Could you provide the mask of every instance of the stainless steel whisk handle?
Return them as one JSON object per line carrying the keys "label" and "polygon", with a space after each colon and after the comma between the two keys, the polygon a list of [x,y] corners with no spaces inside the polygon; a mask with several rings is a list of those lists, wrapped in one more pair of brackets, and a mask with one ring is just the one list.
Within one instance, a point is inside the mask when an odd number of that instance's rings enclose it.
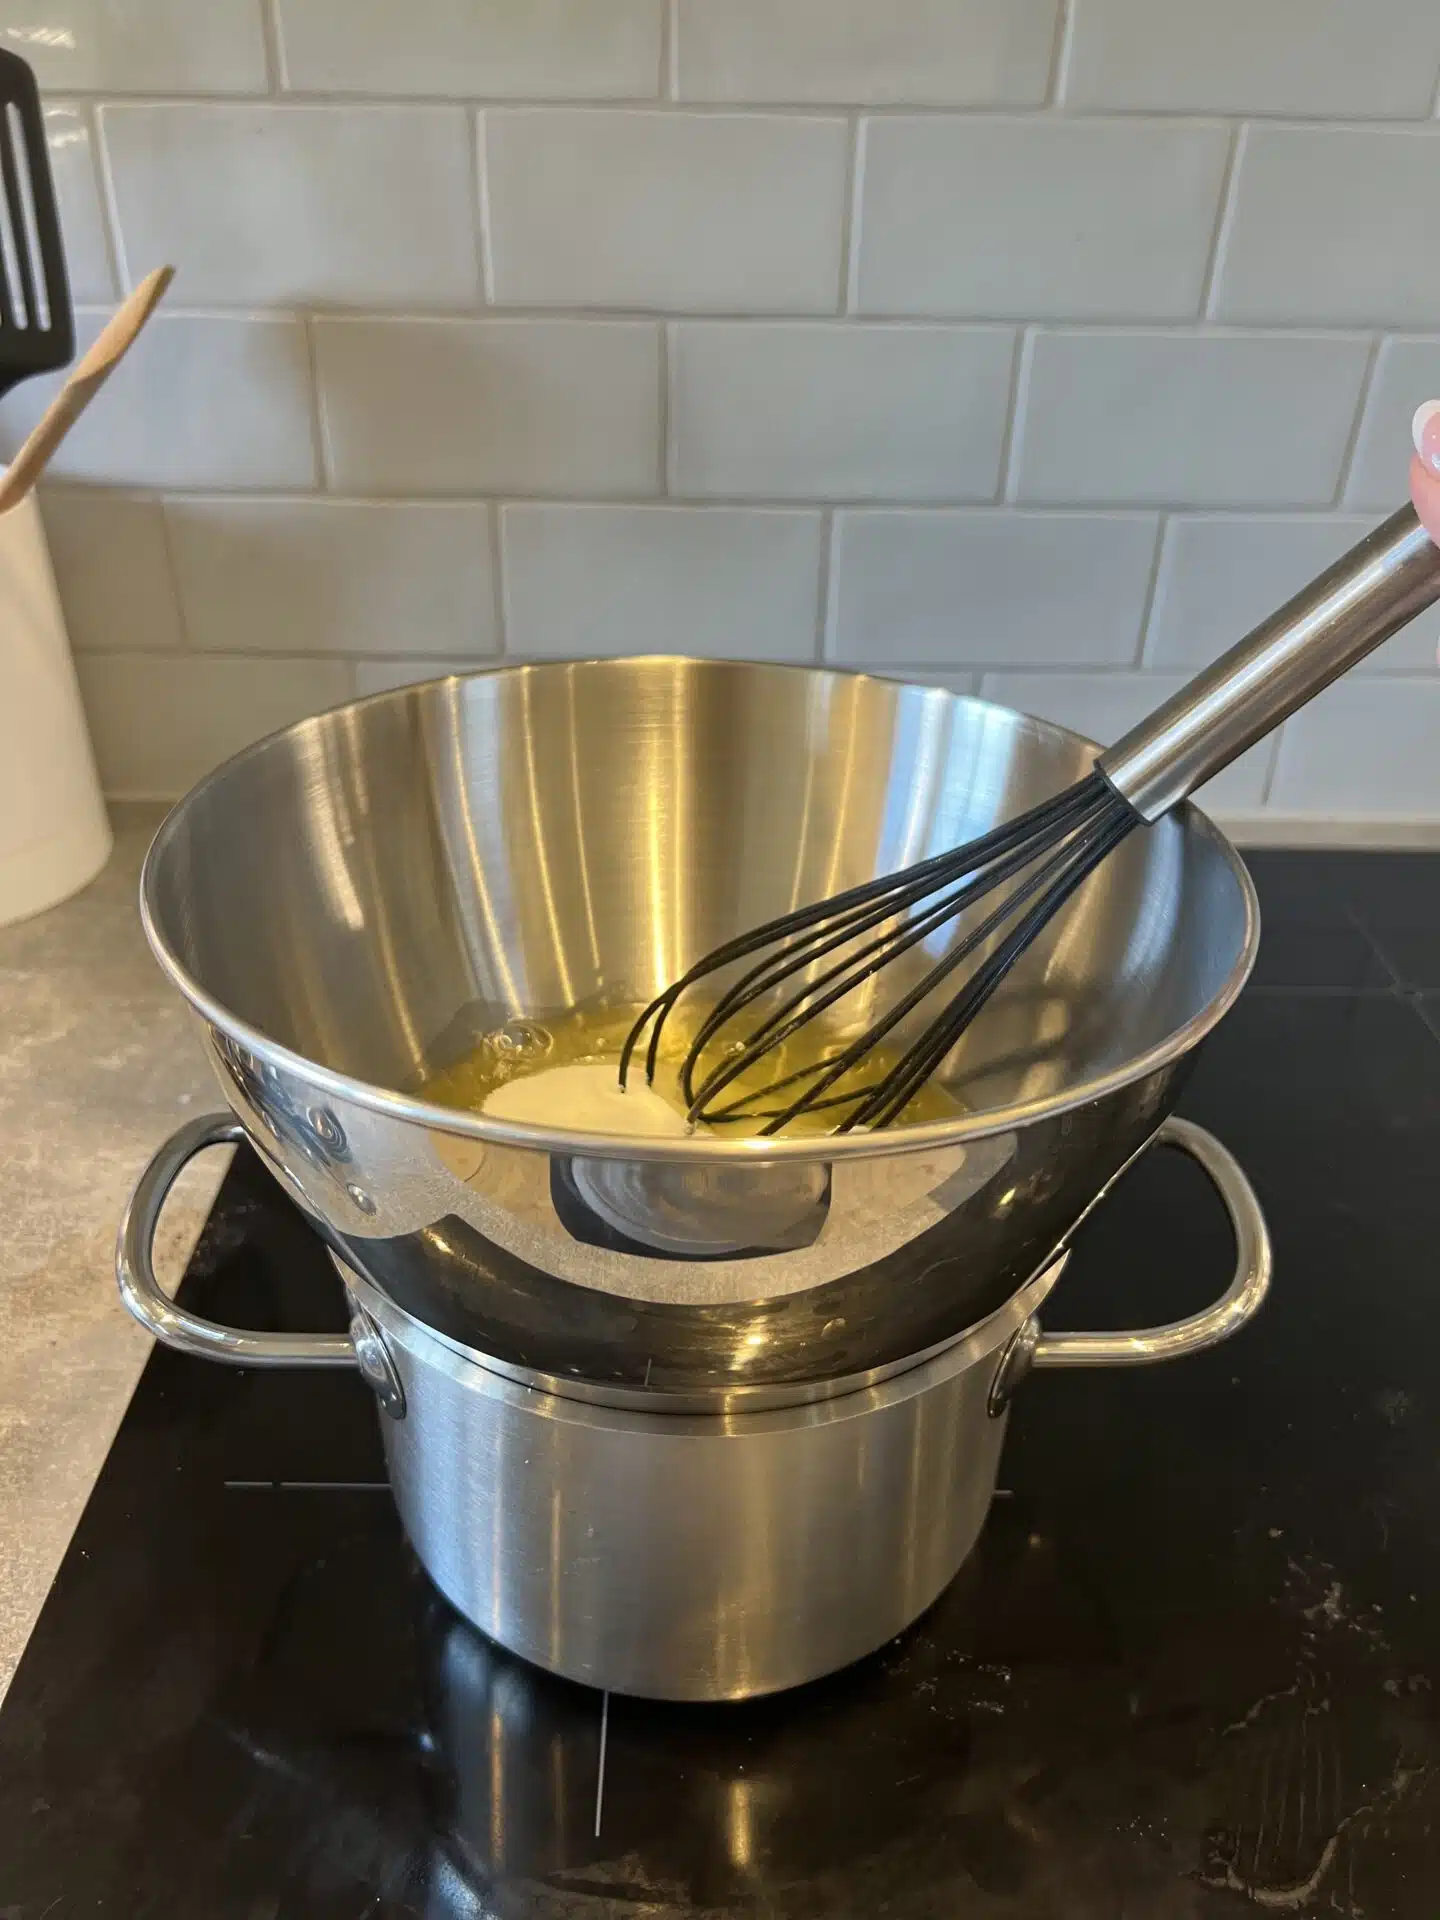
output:
{"label": "stainless steel whisk handle", "polygon": [[1097,766],[1146,821],[1156,820],[1440,597],[1440,554],[1407,504],[1100,756]]}

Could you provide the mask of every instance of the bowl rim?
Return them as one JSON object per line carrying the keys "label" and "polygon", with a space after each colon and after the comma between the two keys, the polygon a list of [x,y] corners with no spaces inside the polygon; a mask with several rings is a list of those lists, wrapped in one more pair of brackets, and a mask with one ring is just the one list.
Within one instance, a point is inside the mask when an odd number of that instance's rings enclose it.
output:
{"label": "bowl rim", "polygon": [[300,736],[331,716],[378,703],[399,702],[433,688],[584,666],[697,665],[762,667],[766,672],[901,687],[1024,722],[1039,733],[1097,756],[1103,749],[1084,735],[996,702],[936,685],[823,665],[715,660],[659,654],[506,664],[421,680],[344,702],[271,732],[218,764],[169,809],[147,850],[139,880],[139,918],[159,967],[207,1023],[263,1063],[346,1102],[387,1118],[485,1144],[594,1158],[679,1164],[749,1166],[877,1158],[957,1147],[1066,1114],[1166,1069],[1197,1046],[1233,1006],[1253,969],[1261,930],[1254,880],[1233,842],[1190,800],[1166,814],[1215,844],[1239,885],[1245,916],[1244,935],[1226,980],[1205,1005],[1158,1043],[1119,1065],[1066,1087],[1065,1092],[941,1120],[872,1132],[726,1140],[711,1134],[672,1138],[621,1135],[503,1120],[434,1104],[327,1067],[263,1033],[204,989],[174,953],[160,928],[155,898],[159,868],[187,812],[249,759],[258,758],[278,740]]}

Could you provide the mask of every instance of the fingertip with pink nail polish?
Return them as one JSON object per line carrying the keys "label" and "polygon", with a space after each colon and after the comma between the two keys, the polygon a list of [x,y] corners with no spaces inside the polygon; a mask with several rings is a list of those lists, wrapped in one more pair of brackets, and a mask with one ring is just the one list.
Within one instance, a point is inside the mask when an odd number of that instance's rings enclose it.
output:
{"label": "fingertip with pink nail polish", "polygon": [[1440,400],[1429,400],[1418,406],[1412,419],[1412,438],[1415,450],[1429,471],[1440,474]]}

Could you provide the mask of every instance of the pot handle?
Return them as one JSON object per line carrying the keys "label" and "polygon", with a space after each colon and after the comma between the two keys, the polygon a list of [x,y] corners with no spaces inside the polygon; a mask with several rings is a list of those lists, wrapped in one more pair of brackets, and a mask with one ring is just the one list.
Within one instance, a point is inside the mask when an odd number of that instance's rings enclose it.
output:
{"label": "pot handle", "polygon": [[1209,1177],[1228,1213],[1236,1244],[1236,1266],[1228,1289],[1211,1306],[1187,1318],[1154,1327],[1124,1331],[1043,1333],[1034,1315],[1020,1327],[1005,1348],[991,1391],[991,1412],[1001,1411],[1031,1368],[1145,1365],[1197,1353],[1230,1337],[1255,1315],[1268,1293],[1273,1265],[1269,1232],[1256,1195],[1237,1161],[1207,1130],[1172,1115],[1161,1124],[1148,1145],[1171,1146],[1191,1156]]}
{"label": "pot handle", "polygon": [[120,1225],[116,1251],[116,1275],[121,1298],[132,1315],[163,1344],[190,1355],[236,1365],[274,1368],[364,1366],[357,1345],[367,1329],[353,1326],[347,1334],[304,1333],[296,1334],[269,1333],[231,1328],[194,1315],[163,1292],[153,1270],[153,1241],[160,1214],[173,1184],[187,1163],[205,1148],[225,1144],[242,1145],[248,1137],[242,1124],[230,1114],[209,1114],[190,1121],[176,1131],[153,1156],[135,1186]]}

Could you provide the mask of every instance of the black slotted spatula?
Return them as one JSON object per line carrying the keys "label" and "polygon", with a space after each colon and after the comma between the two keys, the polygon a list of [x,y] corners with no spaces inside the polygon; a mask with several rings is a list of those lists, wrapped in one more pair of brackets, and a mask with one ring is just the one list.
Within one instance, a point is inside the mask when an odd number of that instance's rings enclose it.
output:
{"label": "black slotted spatula", "polygon": [[42,111],[35,77],[23,58],[0,48],[0,397],[24,379],[64,367],[74,353],[73,315]]}

